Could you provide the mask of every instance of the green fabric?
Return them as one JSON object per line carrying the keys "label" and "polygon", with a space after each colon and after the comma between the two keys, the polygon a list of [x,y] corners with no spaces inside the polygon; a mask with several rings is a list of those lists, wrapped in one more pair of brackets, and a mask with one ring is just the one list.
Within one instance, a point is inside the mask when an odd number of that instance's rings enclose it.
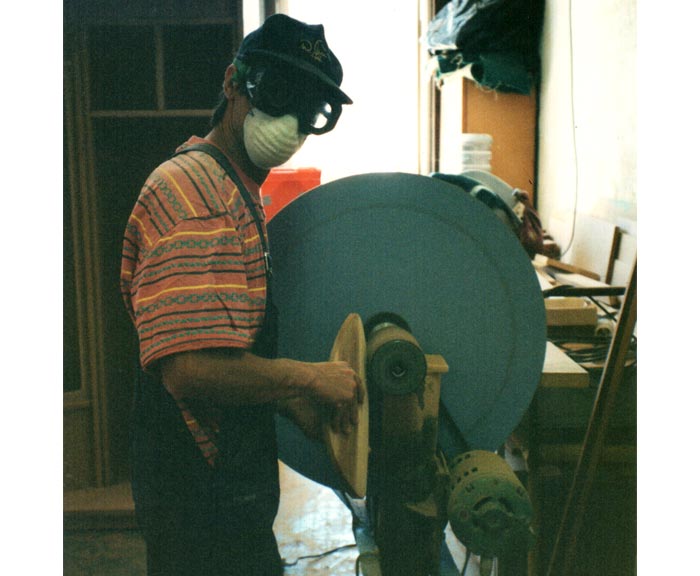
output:
{"label": "green fabric", "polygon": [[520,55],[516,53],[494,53],[475,55],[464,54],[460,50],[448,53],[437,55],[438,66],[438,77],[448,75],[456,72],[471,63],[471,75],[475,82],[488,88],[503,92],[512,92],[524,94],[530,94],[532,79]]}
{"label": "green fabric", "polygon": [[520,56],[503,53],[481,54],[478,62],[474,63],[471,71],[474,78],[479,84],[504,92],[514,92],[529,95],[531,87],[531,78],[524,65]]}

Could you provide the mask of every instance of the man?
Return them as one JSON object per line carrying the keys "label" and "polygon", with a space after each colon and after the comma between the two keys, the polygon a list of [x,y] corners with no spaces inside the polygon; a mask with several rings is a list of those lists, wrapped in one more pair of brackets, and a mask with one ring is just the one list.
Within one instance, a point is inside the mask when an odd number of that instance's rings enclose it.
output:
{"label": "man", "polygon": [[[222,100],[212,118],[212,131],[204,138],[192,137],[148,177],[130,218],[125,233],[121,279],[123,296],[139,336],[141,368],[136,386],[132,428],[133,486],[137,515],[147,543],[148,575],[281,575],[282,565],[272,528],[280,498],[274,420],[276,409],[293,418],[309,436],[318,436],[319,427],[327,418],[336,430],[348,431],[357,421],[357,403],[361,401],[358,377],[345,362],[310,363],[274,357],[274,317],[260,187],[271,168],[285,162],[302,145],[308,134],[323,134],[334,127],[344,104],[353,103],[340,89],[343,68],[326,44],[322,25],[311,26],[282,15],[274,15],[244,39],[232,65],[225,72]],[[196,149],[202,145],[214,146],[215,151]],[[246,205],[246,189],[253,207]],[[226,157],[217,160],[216,149]]]}

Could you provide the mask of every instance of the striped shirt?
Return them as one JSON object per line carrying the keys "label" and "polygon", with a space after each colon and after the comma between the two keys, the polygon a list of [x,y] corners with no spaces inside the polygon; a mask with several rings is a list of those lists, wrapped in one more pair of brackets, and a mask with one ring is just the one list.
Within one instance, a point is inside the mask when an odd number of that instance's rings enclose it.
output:
{"label": "striped shirt", "polygon": [[[127,223],[122,253],[121,290],[126,306],[138,332],[141,363],[145,370],[164,357],[181,352],[213,348],[251,348],[262,326],[266,299],[266,280],[264,256],[256,224],[236,186],[219,164],[206,153],[195,151],[169,159],[154,170],[145,183]],[[218,413],[189,404],[180,398],[175,398],[187,425],[208,462],[214,464],[217,453]],[[238,169],[238,174],[256,202],[260,217],[265,222],[259,186]],[[191,137],[183,146],[205,141],[201,137]]]}

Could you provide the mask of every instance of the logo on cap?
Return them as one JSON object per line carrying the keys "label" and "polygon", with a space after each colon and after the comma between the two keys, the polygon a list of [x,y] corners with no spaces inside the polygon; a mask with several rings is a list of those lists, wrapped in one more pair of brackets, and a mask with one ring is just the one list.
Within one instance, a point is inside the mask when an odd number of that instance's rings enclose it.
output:
{"label": "logo on cap", "polygon": [[310,57],[318,62],[322,62],[324,59],[329,60],[328,50],[326,45],[322,40],[318,40],[314,43],[308,40],[302,40],[300,43],[301,50],[307,53]]}

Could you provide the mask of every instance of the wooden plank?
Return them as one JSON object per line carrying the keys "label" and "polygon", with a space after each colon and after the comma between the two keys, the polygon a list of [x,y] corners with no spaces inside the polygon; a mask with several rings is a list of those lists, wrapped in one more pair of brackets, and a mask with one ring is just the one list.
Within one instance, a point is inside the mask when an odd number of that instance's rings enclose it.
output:
{"label": "wooden plank", "polygon": [[586,299],[578,297],[554,297],[545,299],[545,309],[547,326],[583,326],[581,325],[595,326],[598,319],[596,306]]}
{"label": "wooden plank", "polygon": [[359,376],[362,383],[365,401],[359,406],[359,421],[349,434],[333,431],[330,424],[326,424],[324,431],[326,445],[331,459],[338,472],[348,485],[352,496],[360,499],[366,495],[369,448],[369,402],[367,392],[365,371],[366,357],[366,346],[363,323],[359,315],[353,313],[346,318],[337,335],[330,356],[331,361],[347,361]]}
{"label": "wooden plank", "polygon": [[609,285],[605,283],[577,273],[557,272],[553,274],[559,284],[564,285],[586,288],[596,288],[609,287]]}
{"label": "wooden plank", "polygon": [[[610,288],[610,285],[604,282],[594,280],[580,274],[573,274],[560,272],[554,274],[555,278],[560,285],[571,286],[586,289],[592,289],[599,288],[601,289]],[[603,296],[599,295],[608,305],[615,306],[619,304],[619,300],[615,295]],[[621,287],[626,285],[627,281],[626,280],[617,286]],[[588,294],[592,296],[594,294]]]}
{"label": "wooden plank", "polygon": [[554,278],[545,272],[536,268],[535,269],[536,275],[541,288],[543,292],[553,288],[556,282]]}
{"label": "wooden plank", "polygon": [[616,257],[617,259],[625,262],[629,265],[630,269],[636,259],[637,253],[637,239],[634,235],[626,233],[621,233],[620,240]]}
{"label": "wooden plank", "polygon": [[616,257],[613,265],[610,282],[615,285],[626,285],[629,280],[633,266],[636,261],[637,253],[637,241],[635,236],[623,232],[620,236],[620,240]]}
{"label": "wooden plank", "polygon": [[611,266],[614,261],[616,248],[619,237],[620,231],[616,225],[604,220],[585,215],[580,215],[577,219],[574,237],[571,247],[567,253],[562,256],[562,262],[580,267],[598,274],[599,278],[605,280],[610,276]]}
{"label": "wooden plank", "polygon": [[130,482],[123,482],[118,484],[103,487],[68,491],[63,493],[63,506],[64,514],[108,514],[113,513],[134,514],[134,506]]}
{"label": "wooden plank", "polygon": [[541,269],[551,268],[555,270],[579,274],[596,280],[600,280],[601,276],[594,272],[585,269],[579,266],[575,266],[540,254],[536,254],[533,260],[534,267]]}
{"label": "wooden plank", "polygon": [[613,272],[611,282],[613,285],[620,286],[626,285],[629,279],[632,270],[632,266],[628,263],[624,261],[620,260],[616,260],[614,264]]}
{"label": "wooden plank", "polygon": [[587,371],[572,359],[563,351],[551,342],[546,342],[545,360],[539,386],[549,388],[587,388],[589,385],[589,376]]}

